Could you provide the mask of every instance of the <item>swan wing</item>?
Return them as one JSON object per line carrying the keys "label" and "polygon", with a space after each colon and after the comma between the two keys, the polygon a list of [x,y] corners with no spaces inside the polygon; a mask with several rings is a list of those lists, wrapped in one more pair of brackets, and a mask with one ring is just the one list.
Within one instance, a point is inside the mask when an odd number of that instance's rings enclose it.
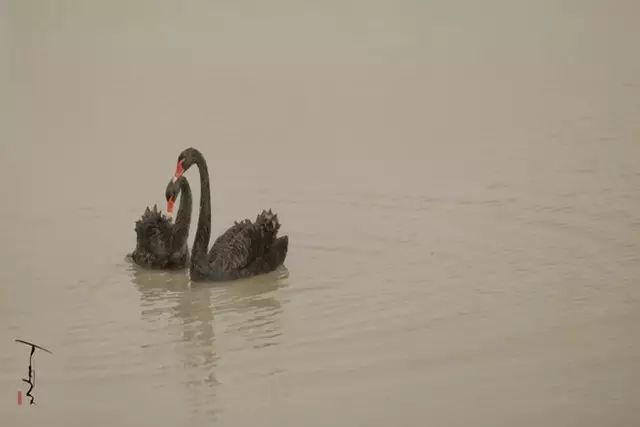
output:
{"label": "swan wing", "polygon": [[139,220],[135,223],[136,241],[136,248],[132,255],[135,262],[140,265],[159,267],[164,267],[168,259],[172,223],[154,206],[153,210],[147,208]]}
{"label": "swan wing", "polygon": [[230,227],[222,234],[216,239],[211,248],[209,253],[209,257],[210,263],[214,261],[228,250],[227,248],[230,244],[230,243],[238,233],[241,233],[243,229],[251,226],[251,221],[247,219],[240,222],[235,222],[233,226]]}
{"label": "swan wing", "polygon": [[225,272],[237,271],[248,267],[265,256],[270,250],[276,239],[277,233],[280,226],[276,215],[269,211],[264,211],[257,216],[255,223],[247,220],[235,224],[216,240],[210,252],[210,260],[214,265],[214,270]]}
{"label": "swan wing", "polygon": [[215,259],[213,260],[214,270],[222,272],[232,272],[240,270],[250,264],[255,257],[253,247],[253,245],[255,231],[252,223],[247,227],[241,228],[234,234],[229,236],[219,247],[215,255]]}

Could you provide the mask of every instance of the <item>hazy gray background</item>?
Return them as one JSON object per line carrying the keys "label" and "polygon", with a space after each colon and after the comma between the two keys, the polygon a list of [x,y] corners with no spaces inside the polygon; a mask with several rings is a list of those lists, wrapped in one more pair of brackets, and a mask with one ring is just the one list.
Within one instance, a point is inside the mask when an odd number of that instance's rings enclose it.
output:
{"label": "hazy gray background", "polygon": [[[631,426],[640,423],[640,350],[636,333],[640,318],[640,96],[639,3],[635,1],[188,1],[5,1],[0,2],[1,93],[0,176],[0,420],[3,425],[134,425],[138,426],[215,425],[412,426]],[[212,176],[214,234],[266,207],[277,211],[290,238],[287,272],[222,287],[191,286],[183,273],[142,272],[123,259],[135,245],[134,222],[149,203],[164,206],[163,193],[180,151],[189,146],[198,147],[207,158]],[[53,349],[54,355],[36,353],[38,407],[16,407],[16,392],[27,373],[28,349],[11,341],[18,337]],[[198,202],[197,172],[187,172]]]}

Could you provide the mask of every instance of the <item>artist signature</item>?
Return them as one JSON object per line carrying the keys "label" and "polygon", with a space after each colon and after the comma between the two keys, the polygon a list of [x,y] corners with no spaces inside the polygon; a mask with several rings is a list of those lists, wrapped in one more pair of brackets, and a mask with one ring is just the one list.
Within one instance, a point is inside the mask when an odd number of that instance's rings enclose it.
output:
{"label": "artist signature", "polygon": [[[51,354],[54,354],[45,348],[29,342],[19,339],[15,339],[16,342],[31,346],[31,350],[29,360],[28,375],[28,379],[23,378],[22,381],[27,383],[31,386],[25,395],[30,398],[30,405],[34,405],[35,401],[34,397],[31,393],[35,386],[35,370],[33,367],[33,358],[36,348],[42,350]],[[18,397],[18,404],[21,404],[21,392],[19,392]]]}

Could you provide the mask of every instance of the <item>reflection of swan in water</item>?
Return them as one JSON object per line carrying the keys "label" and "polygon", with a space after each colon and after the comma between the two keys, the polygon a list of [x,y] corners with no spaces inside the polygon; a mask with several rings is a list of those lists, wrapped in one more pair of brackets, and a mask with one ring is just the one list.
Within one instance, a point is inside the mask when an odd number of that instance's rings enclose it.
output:
{"label": "reflection of swan in water", "polygon": [[211,299],[210,290],[205,288],[191,288],[187,277],[182,271],[178,272],[169,271],[155,272],[136,268],[132,270],[132,280],[140,292],[142,301],[141,308],[142,319],[154,322],[160,318],[169,317],[169,324],[166,329],[171,333],[171,325],[177,320],[180,326],[180,337],[175,340],[185,343],[187,359],[194,357],[200,361],[186,360],[187,365],[194,367],[198,366],[208,369],[213,368],[217,359],[215,348],[215,335],[213,325],[214,316],[211,307]]}
{"label": "reflection of swan in water", "polygon": [[[285,266],[271,273],[237,281],[227,286],[203,286],[202,282],[195,286],[190,286],[188,277],[181,272],[166,271],[155,272],[138,268],[132,269],[133,280],[141,294],[143,304],[142,317],[150,319],[161,314],[170,313],[172,318],[179,319],[185,327],[197,322],[201,326],[209,323],[212,327],[214,313],[227,319],[231,316],[242,315],[247,322],[259,322],[262,318],[265,324],[273,322],[281,310],[281,304],[275,297],[274,292],[283,286],[280,280],[288,276]],[[246,330],[250,327],[257,332],[256,325],[245,325],[239,322],[235,331]],[[188,333],[184,339],[189,340]]]}
{"label": "reflection of swan in water", "polygon": [[[167,330],[170,335],[177,320],[181,328],[174,340],[183,343],[184,354],[180,354],[185,370],[181,378],[186,378],[185,385],[197,394],[189,399],[196,413],[206,407],[212,409],[218,381],[216,375],[218,361],[231,351],[248,348],[261,348],[278,344],[281,333],[280,323],[282,307],[277,298],[277,291],[282,285],[278,279],[286,275],[284,268],[269,274],[235,282],[227,286],[190,286],[188,277],[182,272],[166,271],[152,271],[132,266],[132,280],[141,294],[141,317],[153,325],[152,335],[158,328],[158,321],[163,321],[156,341],[166,343]],[[213,320],[222,342],[217,344]],[[157,351],[157,346],[152,350]]]}
{"label": "reflection of swan in water", "polygon": [[271,273],[239,281],[230,286],[224,287],[217,287],[212,289],[216,314],[225,322],[219,322],[229,333],[244,339],[241,348],[249,345],[253,348],[260,348],[279,344],[282,332],[281,324],[282,306],[280,301],[275,298],[276,291],[284,285],[278,279],[283,278],[287,272],[283,266]]}

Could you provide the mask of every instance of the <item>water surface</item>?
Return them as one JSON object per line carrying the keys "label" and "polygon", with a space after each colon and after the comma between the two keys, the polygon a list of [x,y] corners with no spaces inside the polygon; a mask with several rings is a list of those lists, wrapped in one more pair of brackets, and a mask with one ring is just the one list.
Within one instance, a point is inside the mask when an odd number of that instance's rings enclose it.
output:
{"label": "water surface", "polygon": [[[635,21],[640,11],[635,2],[374,2],[338,1],[313,4],[280,0],[273,2],[172,3],[112,1],[99,6],[73,1],[8,1],[1,4],[2,98],[0,245],[0,419],[3,425],[184,425],[424,426],[629,426],[638,424],[640,355],[636,331],[640,316],[640,59]],[[284,269],[263,277],[219,286],[192,284],[184,272],[145,272],[123,258],[135,246],[134,222],[149,204],[164,207],[164,190],[180,150],[193,145],[205,154],[212,175],[213,233],[217,235],[234,222],[269,208],[277,211],[291,242]],[[36,407],[16,406],[15,394],[27,369],[28,349],[13,342],[18,337],[51,349],[54,354],[36,353]],[[199,187],[195,168],[187,173],[198,204]]]}

